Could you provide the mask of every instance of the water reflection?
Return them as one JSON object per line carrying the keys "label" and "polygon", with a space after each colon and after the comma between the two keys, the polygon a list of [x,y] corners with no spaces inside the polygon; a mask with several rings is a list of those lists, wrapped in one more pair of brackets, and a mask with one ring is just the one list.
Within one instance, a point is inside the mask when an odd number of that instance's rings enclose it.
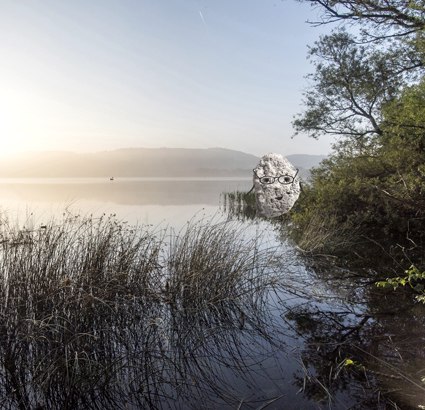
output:
{"label": "water reflection", "polygon": [[236,179],[228,178],[214,179],[150,178],[115,178],[113,182],[108,179],[89,178],[73,179],[60,179],[16,179],[0,180],[0,195],[3,200],[13,199],[29,203],[39,202],[58,203],[65,203],[80,200],[96,201],[101,203],[108,202],[120,205],[186,205],[191,204],[218,205],[221,192],[231,192],[249,187],[252,182],[250,179]]}
{"label": "water reflection", "polygon": [[[425,306],[421,304],[413,304],[411,295],[407,292],[383,292],[375,287],[369,271],[367,276],[364,270],[350,271],[346,268],[340,268],[331,263],[324,264],[322,259],[320,264],[315,263],[314,275],[321,288],[322,297],[310,298],[306,303],[297,305],[286,314],[285,318],[304,342],[299,354],[301,369],[295,378],[306,397],[329,404],[331,408],[345,408],[346,403],[354,403],[360,408],[418,409],[425,404],[425,384],[423,380],[425,364],[423,345],[425,341]],[[310,265],[311,257],[306,259],[306,266]]]}
{"label": "water reflection", "polygon": [[223,221],[191,226],[183,233],[168,237],[134,229],[111,218],[105,221],[77,217],[70,218],[61,225],[49,226],[39,230],[17,232],[3,227],[1,247],[0,314],[2,318],[0,336],[0,387],[2,408],[90,409],[165,408],[243,408],[274,405],[279,408],[297,393],[290,383],[282,383],[293,364],[287,354],[285,329],[280,326],[280,317],[273,312],[269,297],[279,291],[281,270],[285,266],[289,275],[291,263],[284,263],[290,255],[281,250],[261,247],[258,237],[242,238],[244,226]]}
{"label": "water reflection", "polygon": [[[343,260],[327,256],[313,256],[297,253],[301,261],[298,273],[298,282],[292,282],[292,287],[296,296],[291,303],[284,295],[280,304],[287,324],[299,338],[300,344],[293,352],[299,356],[299,367],[294,374],[294,381],[304,396],[318,404],[320,408],[355,408],[410,409],[425,408],[425,360],[423,347],[425,340],[425,306],[414,302],[411,294],[405,289],[396,292],[377,289],[374,284],[378,278],[391,276],[391,272],[403,271],[403,265],[383,252],[381,247],[369,244],[371,259],[353,254],[353,258]],[[243,221],[253,218],[245,193],[227,195],[226,211],[231,215],[235,215]],[[272,224],[281,243],[291,246],[283,221]]]}
{"label": "water reflection", "polygon": [[115,178],[113,182],[106,178],[79,178],[68,179],[59,178],[55,179],[6,179],[0,180],[1,210],[8,213],[12,219],[24,220],[35,214],[38,223],[45,224],[52,216],[57,217],[61,216],[65,208],[74,213],[99,215],[114,213],[120,219],[133,223],[158,224],[163,223],[181,226],[199,212],[209,215],[215,213],[220,203],[221,193],[248,188],[251,183],[251,179],[236,179],[228,178],[214,179],[178,178],[172,179],[156,178]]}
{"label": "water reflection", "polygon": [[[216,213],[221,193],[250,188],[250,181],[84,181],[67,181],[60,184],[56,181],[0,185],[0,192],[7,203],[23,206],[55,203],[63,219],[58,223],[22,229],[7,225],[2,214],[0,229],[0,318],[0,407],[7,409],[62,409],[195,408],[339,409],[354,408],[410,409],[425,404],[423,378],[424,374],[425,308],[402,291],[395,294],[374,287],[370,269],[339,268],[335,260],[310,258],[299,253],[288,240],[282,220],[270,221],[257,219],[253,213],[241,214],[232,203],[223,201],[225,216],[192,231],[178,231],[202,206],[206,213]],[[61,204],[73,194],[79,205],[105,209],[105,204],[118,215],[105,224],[94,217],[87,219],[65,213]],[[165,218],[168,209],[174,231],[132,226],[146,213],[148,219]],[[129,225],[120,221],[129,218]]]}

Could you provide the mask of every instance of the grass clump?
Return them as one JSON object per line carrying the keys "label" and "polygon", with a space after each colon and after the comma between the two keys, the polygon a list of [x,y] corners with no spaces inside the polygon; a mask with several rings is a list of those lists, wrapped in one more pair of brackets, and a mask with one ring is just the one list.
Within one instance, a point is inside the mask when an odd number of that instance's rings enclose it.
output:
{"label": "grass clump", "polygon": [[[13,228],[6,219],[2,221],[0,236],[0,318],[0,407],[7,409],[44,407],[68,409],[81,408],[124,408],[128,405],[153,408],[160,407],[163,401],[173,400],[186,389],[196,389],[191,380],[203,378],[219,383],[212,375],[218,370],[216,365],[206,363],[205,359],[214,351],[216,361],[220,360],[216,353],[226,351],[227,367],[232,368],[233,350],[245,344],[243,339],[236,348],[232,331],[258,322],[266,293],[277,284],[278,271],[269,267],[276,259],[273,250],[262,249],[258,238],[244,239],[241,224],[209,221],[191,222],[180,232],[164,231],[158,232],[146,227],[133,227],[106,216],[99,218],[66,216],[62,224],[53,222],[38,229]],[[217,335],[224,324],[229,333],[216,338],[205,335]],[[204,386],[198,393],[209,391]]]}
{"label": "grass clump", "polygon": [[270,271],[279,263],[275,253],[271,249],[261,250],[257,237],[248,238],[240,223],[224,221],[216,224],[191,224],[180,234],[173,238],[169,245],[167,260],[167,291],[174,297],[173,303],[182,307],[196,309],[200,306],[206,306],[238,301],[243,301],[246,296],[251,297],[258,292],[265,289],[276,282],[276,275],[270,275]]}

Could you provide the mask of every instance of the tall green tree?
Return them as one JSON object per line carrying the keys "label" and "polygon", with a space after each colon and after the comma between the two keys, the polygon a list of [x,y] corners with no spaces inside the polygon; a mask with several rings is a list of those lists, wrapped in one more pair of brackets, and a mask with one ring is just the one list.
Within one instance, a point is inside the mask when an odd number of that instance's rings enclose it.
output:
{"label": "tall green tree", "polygon": [[329,35],[321,37],[308,51],[315,70],[309,77],[310,85],[304,95],[304,111],[297,115],[293,123],[296,133],[305,133],[315,138],[329,133],[338,137],[331,156],[313,171],[311,181],[301,197],[293,214],[294,225],[299,239],[311,248],[323,247],[352,249],[353,243],[373,241],[424,255],[425,245],[425,77],[424,73],[425,49],[425,14],[423,1],[349,0],[305,0],[323,11],[322,18],[317,24],[336,22],[358,25],[360,34],[352,29],[348,32],[340,28]]}
{"label": "tall green tree", "polygon": [[315,66],[315,72],[308,77],[312,85],[304,94],[305,111],[297,116],[293,124],[297,133],[305,132],[316,139],[324,134],[332,134],[356,139],[364,143],[375,134],[379,135],[383,133],[380,127],[382,105],[391,100],[399,93],[403,79],[403,75],[398,68],[399,56],[387,51],[375,50],[363,45],[357,44],[354,38],[345,31],[339,31],[330,35],[324,36],[309,49],[309,56]]}

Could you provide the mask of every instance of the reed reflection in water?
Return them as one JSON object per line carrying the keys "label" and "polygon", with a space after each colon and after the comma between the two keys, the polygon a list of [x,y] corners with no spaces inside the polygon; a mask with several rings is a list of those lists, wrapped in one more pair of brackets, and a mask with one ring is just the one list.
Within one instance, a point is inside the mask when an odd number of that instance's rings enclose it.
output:
{"label": "reed reflection in water", "polygon": [[[4,218],[1,223],[0,278],[1,315],[0,348],[0,406],[5,409],[52,408],[70,409],[171,408],[195,408],[236,407],[250,402],[267,403],[280,400],[286,389],[280,381],[285,378],[276,357],[276,350],[283,351],[283,336],[265,300],[278,289],[285,255],[272,248],[263,247],[258,237],[244,234],[247,228],[236,222],[210,221],[191,223],[181,232],[156,231],[119,222],[112,217],[96,219],[67,215],[64,221],[35,230],[13,229]],[[270,378],[270,371],[282,373],[275,384]],[[262,378],[267,390],[261,390]]]}

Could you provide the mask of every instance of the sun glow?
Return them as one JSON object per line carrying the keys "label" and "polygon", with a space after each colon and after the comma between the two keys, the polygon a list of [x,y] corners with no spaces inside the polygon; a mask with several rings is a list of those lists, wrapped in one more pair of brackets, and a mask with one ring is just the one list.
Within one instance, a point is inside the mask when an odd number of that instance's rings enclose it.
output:
{"label": "sun glow", "polygon": [[43,127],[45,130],[45,121],[48,109],[44,99],[29,90],[6,89],[2,90],[0,97],[0,156],[4,157],[18,153],[34,149],[43,144],[45,137],[43,134]]}

